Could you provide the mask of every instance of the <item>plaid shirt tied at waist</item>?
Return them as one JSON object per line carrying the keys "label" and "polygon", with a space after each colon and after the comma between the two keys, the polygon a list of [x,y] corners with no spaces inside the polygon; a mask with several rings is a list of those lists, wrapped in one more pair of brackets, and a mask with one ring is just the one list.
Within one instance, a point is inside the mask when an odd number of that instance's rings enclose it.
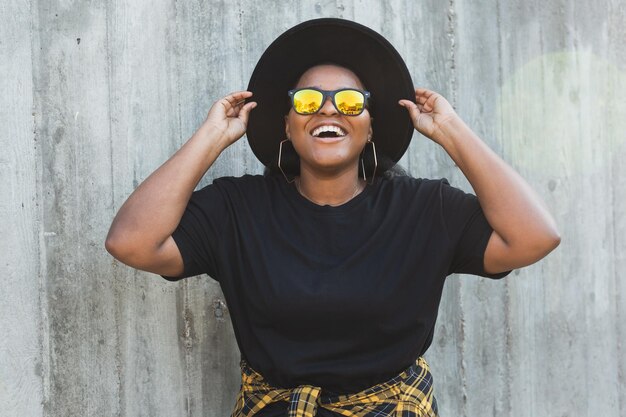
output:
{"label": "plaid shirt tied at waist", "polygon": [[321,388],[305,384],[294,388],[275,388],[266,383],[261,375],[255,371],[243,360],[241,361],[242,385],[231,417],[251,417],[273,401],[289,401],[288,417],[316,417],[318,405],[346,417],[438,417],[436,401],[433,394],[432,378],[427,362],[420,356],[415,363],[393,378],[356,393],[341,395],[328,395],[323,393]]}

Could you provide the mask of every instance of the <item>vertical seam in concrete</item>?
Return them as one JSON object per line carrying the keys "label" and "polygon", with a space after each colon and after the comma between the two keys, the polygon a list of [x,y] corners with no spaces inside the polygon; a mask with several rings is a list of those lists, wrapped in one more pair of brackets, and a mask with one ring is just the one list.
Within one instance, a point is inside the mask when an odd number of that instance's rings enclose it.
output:
{"label": "vertical seam in concrete", "polygon": [[[182,280],[181,284],[183,293],[183,303],[182,310],[176,314],[182,314],[184,326],[184,334],[178,336],[183,340],[182,349],[184,349],[184,371],[185,413],[187,417],[192,416],[192,399],[190,371],[191,349],[187,347],[187,330],[189,326],[187,312],[189,303],[188,298],[188,280]],[[181,56],[179,52],[176,56],[176,84],[178,92],[177,97],[179,142],[179,146],[182,146],[183,142],[182,115],[181,83],[180,71],[183,66],[181,62]],[[181,41],[178,29],[179,25],[179,2],[176,0],[174,2],[175,42],[179,45]]]}
{"label": "vertical seam in concrete", "polygon": [[[110,35],[110,21],[111,17],[110,10],[111,5],[107,2],[105,5],[105,25],[106,59],[107,87],[108,99],[107,103],[108,107],[109,149],[109,153],[111,188],[111,210],[115,212],[115,184],[113,152],[113,139],[112,116],[111,112],[112,106],[111,102],[112,98],[112,65]],[[123,392],[122,388],[123,384],[122,375],[121,347],[120,344],[121,334],[120,327],[121,323],[120,300],[122,298],[116,296],[114,301],[115,341],[115,350],[114,357],[116,380],[116,401],[117,409],[116,416],[121,417],[123,414]],[[114,287],[114,294],[118,292]]]}
{"label": "vertical seam in concrete", "polygon": [[[546,96],[547,92],[546,85],[546,75],[545,60],[543,59],[545,52],[545,47],[543,27],[540,22],[538,27],[539,33],[539,46],[540,54],[538,54],[539,58],[539,82],[538,91],[541,91],[541,99],[540,103],[541,109],[541,114],[546,114],[546,105],[549,101]],[[549,375],[553,372],[552,368],[555,364],[548,363],[544,369],[545,375]],[[533,386],[531,389],[531,405],[536,398],[537,387]],[[516,63],[516,68],[518,68],[518,72],[522,69],[526,62],[521,63]],[[545,284],[542,284],[541,292],[545,294],[546,288]],[[533,343],[537,343],[537,336],[533,333]],[[531,377],[533,382],[537,381],[534,373]],[[539,387],[541,390],[543,387]]]}
{"label": "vertical seam in concrete", "polygon": [[[455,0],[449,0],[447,12],[448,25],[447,34],[450,43],[449,52],[450,56],[449,60],[450,64],[450,85],[452,106],[456,109],[457,97],[456,62],[456,23]],[[465,314],[463,302],[463,281],[459,278],[459,290],[458,294],[459,300],[460,322],[460,329],[459,354],[461,359],[460,370],[462,401],[461,403],[462,415],[467,415],[467,382],[465,352],[465,333],[466,331]]]}
{"label": "vertical seam in concrete", "polygon": [[[614,322],[616,339],[617,375],[618,392],[617,397],[617,409],[618,413],[624,411],[623,396],[620,392],[624,392],[623,389],[626,385],[623,363],[619,358],[623,358],[622,347],[622,341],[626,340],[626,334],[622,334],[622,325],[623,307],[620,303],[620,295],[622,290],[626,288],[620,288],[620,275],[618,271],[619,264],[617,250],[619,242],[617,238],[618,232],[616,225],[619,217],[619,213],[616,209],[618,198],[616,195],[616,185],[614,181],[611,184],[611,201],[612,219],[611,223],[612,227],[612,254],[613,266],[612,270],[614,286],[613,294],[615,309],[615,318]],[[609,133],[616,131],[614,124],[615,116],[615,109],[613,106],[610,110],[609,120],[611,124],[608,128]],[[610,158],[611,163],[610,172],[613,174],[611,178],[619,178],[615,162],[616,158]],[[611,36],[611,26],[608,24],[607,35],[607,39],[619,39],[619,36]],[[610,144],[610,150],[616,149],[615,136],[613,135]]]}
{"label": "vertical seam in concrete", "polygon": [[[573,56],[574,62],[573,67],[576,75],[576,79],[580,79],[583,71],[581,67],[580,55],[574,52]],[[593,391],[592,386],[593,382],[590,381],[590,373],[586,367],[585,370],[585,377],[582,379],[583,391],[588,393]],[[576,129],[574,129],[578,132],[583,132],[581,124],[582,124],[583,117],[581,109],[582,105],[575,106],[576,115],[575,119]],[[593,312],[589,312],[588,303],[583,303],[585,307],[584,312],[585,310],[585,334],[589,334],[589,326],[593,327],[593,324],[589,323],[589,317],[592,317]],[[591,363],[591,359],[593,353],[590,349],[588,344],[584,344],[584,363]],[[589,402],[587,402],[588,413],[592,415],[595,414],[593,405]],[[581,133],[579,133],[581,143],[584,139]],[[567,17],[563,15],[564,21]]]}
{"label": "vertical seam in concrete", "polygon": [[[616,359],[618,358],[616,362],[617,392],[616,398],[618,414],[621,410],[621,396],[620,388],[624,386],[623,381],[623,370],[622,365],[621,343],[622,337],[620,329],[620,305],[619,301],[620,289],[618,274],[616,272],[619,264],[617,250],[618,245],[616,224],[619,216],[615,209],[616,205],[615,182],[612,182],[610,186],[611,228],[612,245],[611,256],[612,264],[611,273],[613,280],[613,287],[614,319]],[[615,112],[610,108],[607,115],[608,122],[606,127],[608,132],[616,131],[613,124]],[[609,158],[610,166],[609,170],[612,178],[618,178],[616,170],[615,158]],[[615,148],[614,137],[609,139],[609,148],[612,152]],[[607,84],[606,90],[610,89],[611,77],[609,76],[603,81]],[[607,29],[607,38],[610,39],[610,29]],[[609,12],[611,11],[609,6]]]}
{"label": "vertical seam in concrete", "polygon": [[42,120],[41,94],[38,82],[38,72],[40,68],[41,51],[40,46],[41,42],[39,29],[40,25],[38,5],[35,0],[30,0],[30,7],[31,57],[33,96],[33,139],[36,149],[35,155],[36,187],[36,198],[38,209],[37,220],[38,244],[38,259],[39,263],[38,284],[39,327],[38,332],[41,367],[42,401],[41,415],[46,417],[48,408],[50,387],[49,327],[48,308],[46,284],[47,269],[46,256],[46,246],[44,234],[44,209],[41,203],[43,194],[43,154],[41,145],[38,141],[39,132],[37,119]]}
{"label": "vertical seam in concrete", "polygon": [[115,331],[115,357],[114,355],[117,388],[117,416],[120,417],[125,414],[125,401],[124,399],[125,395],[123,389],[123,380],[122,376],[123,370],[123,366],[121,356],[121,324],[122,326],[120,301],[121,297],[117,289],[113,290],[116,295],[115,317],[114,317],[116,330]]}
{"label": "vertical seam in concrete", "polygon": [[[503,399],[505,410],[510,417],[513,413],[511,399],[512,374],[511,367],[511,355],[512,345],[510,321],[511,323],[511,312],[510,307],[511,293],[510,280],[507,279],[505,283],[505,301],[504,318],[506,326],[505,333],[505,345],[506,349],[505,356],[504,383],[505,382],[504,392],[505,398]],[[503,150],[502,143],[502,139],[504,135],[503,117],[502,110],[503,64],[503,44],[502,39],[503,37],[501,19],[501,2],[496,0],[496,21],[497,43],[497,54],[498,94],[498,106],[501,110],[499,113],[499,131],[496,132],[501,151]],[[503,159],[506,155],[502,155]]]}
{"label": "vertical seam in concrete", "polygon": [[123,367],[121,355],[121,327],[122,323],[121,316],[121,308],[120,303],[121,297],[117,288],[114,289],[114,294],[116,294],[115,301],[115,313],[114,317],[115,323],[115,353],[114,357],[115,365],[115,370],[117,378],[116,382],[117,386],[117,405],[118,409],[117,416],[120,417],[125,414],[124,406],[125,408],[124,399],[125,395],[123,389],[123,380],[122,375],[123,371]]}
{"label": "vertical seam in concrete", "polygon": [[111,107],[112,109],[111,100],[112,95],[111,92],[111,71],[112,66],[111,62],[110,39],[109,40],[110,32],[110,16],[109,9],[110,5],[107,1],[105,14],[106,18],[106,54],[108,86],[108,106],[109,146],[110,171],[111,181],[111,208],[115,211],[115,185],[114,180],[113,157],[112,123],[111,119]]}
{"label": "vertical seam in concrete", "polygon": [[450,44],[450,64],[451,74],[450,81],[453,107],[456,108],[457,100],[457,90],[456,67],[456,23],[455,0],[449,0],[447,15],[448,21],[448,28],[447,33]]}
{"label": "vertical seam in concrete", "polygon": [[[617,265],[614,264],[613,272],[615,289],[614,293],[615,313],[616,320],[614,321],[616,333],[616,348],[617,358],[623,358],[622,349],[622,341],[626,339],[626,334],[622,334],[620,323],[622,323],[622,310],[620,307],[620,277],[617,271]],[[615,260],[615,250],[617,243],[615,225],[615,221],[617,214],[615,210],[616,205],[615,186],[613,182],[611,194],[612,193],[613,228],[613,247],[614,253],[613,260]],[[617,371],[618,387],[622,387],[626,386],[625,374],[622,365],[623,361],[618,360],[617,367]],[[618,394],[617,398],[618,406],[617,410],[622,411],[624,407],[622,400],[622,395]],[[611,171],[615,170],[615,163],[613,163]]]}
{"label": "vertical seam in concrete", "polygon": [[344,18],[345,5],[344,4],[343,5],[341,0],[337,1],[336,0],[335,7],[336,11],[339,18]]}
{"label": "vertical seam in concrete", "polygon": [[465,326],[466,328],[465,319],[465,315],[462,292],[463,292],[463,282],[460,276],[457,276],[459,283],[458,301],[460,314],[460,325],[459,329],[460,335],[459,347],[460,363],[460,371],[461,387],[462,401],[461,403],[462,415],[467,416],[467,383],[466,372],[465,349]]}
{"label": "vertical seam in concrete", "polygon": [[[177,52],[176,57],[176,83],[178,92],[177,96],[178,100],[177,106],[178,110],[178,125],[179,137],[178,141],[179,143],[179,147],[183,145],[182,113],[181,86],[181,82],[180,71],[182,67],[181,60],[181,54]],[[175,42],[180,44],[180,40],[178,28],[179,27],[178,4],[178,0],[174,1]],[[180,50],[177,46],[176,51]]]}
{"label": "vertical seam in concrete", "polygon": [[[617,358],[623,358],[621,342],[625,336],[621,334],[620,325],[622,322],[621,318],[620,301],[619,303],[620,294],[619,275],[617,272],[617,266],[615,262],[617,258],[616,253],[616,248],[618,243],[616,237],[616,230],[615,226],[617,217],[618,215],[615,209],[616,205],[616,201],[615,191],[616,187],[614,181],[611,185],[612,236],[612,244],[613,252],[612,256],[613,262],[613,273],[614,291],[613,293],[615,309],[615,316],[616,320],[614,320],[616,340],[616,348]],[[621,365],[623,362],[618,359],[617,364],[617,375],[618,387],[624,387],[624,370]],[[622,408],[621,400],[622,396],[618,392],[617,399],[617,410],[621,412]],[[611,172],[615,172],[615,166],[614,159],[611,159]]]}

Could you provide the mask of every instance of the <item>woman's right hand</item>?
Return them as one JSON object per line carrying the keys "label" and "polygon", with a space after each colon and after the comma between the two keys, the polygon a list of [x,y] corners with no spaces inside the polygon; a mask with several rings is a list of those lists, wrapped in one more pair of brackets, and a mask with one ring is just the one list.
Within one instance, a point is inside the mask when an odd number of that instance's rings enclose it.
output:
{"label": "woman's right hand", "polygon": [[209,111],[206,120],[202,124],[220,134],[225,141],[225,147],[235,142],[244,135],[246,130],[250,111],[258,104],[255,102],[245,102],[246,99],[252,96],[252,92],[246,91],[240,91],[229,94],[214,103]]}

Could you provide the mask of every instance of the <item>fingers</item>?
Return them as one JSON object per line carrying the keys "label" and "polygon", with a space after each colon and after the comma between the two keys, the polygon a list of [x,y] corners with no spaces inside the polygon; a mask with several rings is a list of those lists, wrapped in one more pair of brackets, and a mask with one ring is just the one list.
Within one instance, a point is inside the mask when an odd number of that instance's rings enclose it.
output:
{"label": "fingers", "polygon": [[428,95],[437,94],[437,93],[431,90],[423,88],[416,88],[415,93],[421,95]]}
{"label": "fingers", "polygon": [[243,106],[239,112],[238,116],[242,122],[246,125],[247,125],[250,112],[253,109],[257,106],[257,102],[249,102]]}
{"label": "fingers", "polygon": [[220,101],[223,107],[227,117],[237,117],[240,112],[246,104],[246,99],[252,96],[254,94],[249,91],[237,91],[239,92],[234,92],[222,98]]}
{"label": "fingers", "polygon": [[247,98],[252,96],[252,92],[246,91],[237,91],[239,92],[234,92],[223,97],[221,101],[233,107],[237,106],[245,102]]}
{"label": "fingers", "polygon": [[403,99],[399,100],[399,104],[407,109],[411,118],[411,119],[415,120],[420,113],[421,113],[420,109],[417,104],[409,100]]}
{"label": "fingers", "polygon": [[420,123],[419,121],[422,117],[422,110],[421,106],[409,100],[403,99],[399,101],[400,105],[406,108],[409,114],[409,117],[415,129],[419,131]]}
{"label": "fingers", "polygon": [[455,111],[447,100],[440,94],[431,90],[421,88],[417,88],[415,91],[416,102],[421,111],[428,113],[434,112],[439,113],[450,113]]}
{"label": "fingers", "polygon": [[433,91],[427,89],[421,88],[417,88],[415,91],[415,101],[414,103],[409,100],[400,100],[405,101],[409,103],[416,104],[422,111],[422,107],[430,100],[432,102],[439,94]]}
{"label": "fingers", "polygon": [[250,97],[254,94],[253,93],[249,91],[239,91],[228,94],[223,99],[227,100],[233,106],[240,102],[245,101],[246,98]]}
{"label": "fingers", "polygon": [[422,88],[417,88],[415,91],[417,104],[421,107],[422,111],[429,112],[433,111],[435,107],[435,102],[440,96],[439,94],[431,90],[426,89]]}
{"label": "fingers", "polygon": [[237,118],[241,120],[245,126],[247,125],[250,112],[257,106],[256,102],[246,102],[247,98],[251,97],[253,93],[249,91],[237,91],[239,92],[234,92],[226,96],[222,99],[225,103],[226,116],[230,118]]}

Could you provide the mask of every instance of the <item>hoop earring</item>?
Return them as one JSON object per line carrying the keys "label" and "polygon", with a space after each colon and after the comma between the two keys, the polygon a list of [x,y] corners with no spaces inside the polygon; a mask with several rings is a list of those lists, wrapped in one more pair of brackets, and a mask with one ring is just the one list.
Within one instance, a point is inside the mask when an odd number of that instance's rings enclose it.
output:
{"label": "hoop earring", "polygon": [[[373,184],[377,167],[377,157],[376,148],[374,142],[368,139],[368,140],[361,154],[361,163],[363,178],[369,185]],[[372,171],[372,176],[371,181],[368,181],[366,175],[364,162],[365,156],[365,152],[368,144],[371,144],[372,151],[374,163],[374,168]]]}
{"label": "hoop earring", "polygon": [[290,183],[294,182],[296,178],[295,176],[291,179],[290,180],[284,171],[281,166],[282,154],[283,148],[283,144],[286,142],[290,142],[290,140],[288,139],[284,139],[286,140],[281,141],[279,147],[279,152],[277,165],[280,170],[288,183]]}

